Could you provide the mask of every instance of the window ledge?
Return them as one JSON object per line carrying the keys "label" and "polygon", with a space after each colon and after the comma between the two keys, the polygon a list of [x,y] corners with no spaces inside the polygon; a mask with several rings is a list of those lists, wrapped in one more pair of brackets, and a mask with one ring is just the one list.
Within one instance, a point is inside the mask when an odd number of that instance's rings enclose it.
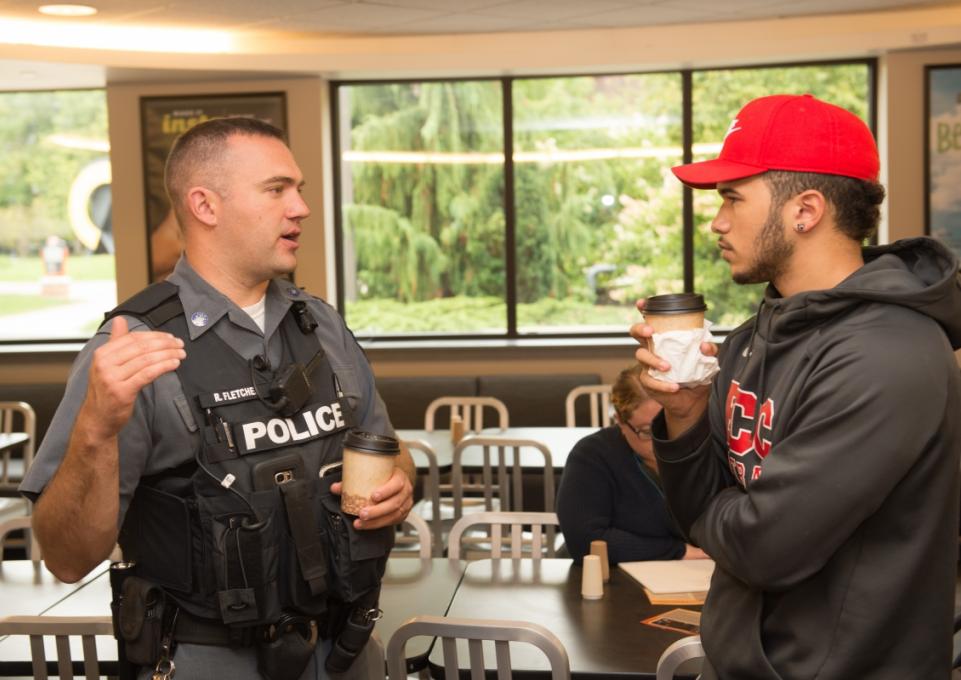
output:
{"label": "window ledge", "polygon": [[65,342],[26,342],[0,343],[0,355],[53,355],[62,354],[77,355],[87,341],[67,341]]}
{"label": "window ledge", "polygon": [[449,350],[520,349],[582,348],[613,347],[619,348],[636,347],[637,343],[633,338],[626,336],[610,338],[601,337],[597,338],[582,337],[576,338],[481,338],[459,339],[439,339],[393,340],[363,339],[357,341],[365,351],[388,350],[394,351]]}

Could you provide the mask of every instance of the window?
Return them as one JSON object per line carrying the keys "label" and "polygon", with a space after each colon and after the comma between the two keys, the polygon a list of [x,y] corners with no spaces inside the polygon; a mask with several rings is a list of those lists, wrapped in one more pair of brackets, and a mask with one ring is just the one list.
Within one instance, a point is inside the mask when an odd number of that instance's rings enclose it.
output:
{"label": "window", "polygon": [[715,155],[731,119],[747,100],[764,94],[808,92],[848,108],[868,120],[873,107],[873,62],[855,62],[658,73],[383,83],[335,83],[337,256],[339,304],[357,336],[389,338],[442,337],[625,336],[628,326],[639,318],[633,301],[648,295],[694,289],[705,294],[715,326],[729,329],[753,314],[762,287],[734,285],[709,227],[718,200],[713,192],[686,192],[670,172],[670,166]]}
{"label": "window", "polygon": [[105,92],[101,90],[71,91],[0,93],[0,264],[0,341],[83,339],[92,335],[106,311],[117,303],[111,222],[110,171]]}

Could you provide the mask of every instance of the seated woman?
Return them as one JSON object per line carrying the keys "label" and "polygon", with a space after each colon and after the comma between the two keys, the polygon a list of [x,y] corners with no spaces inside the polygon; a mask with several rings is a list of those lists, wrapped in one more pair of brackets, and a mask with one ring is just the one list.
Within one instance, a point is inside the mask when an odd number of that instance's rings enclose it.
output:
{"label": "seated woman", "polygon": [[568,551],[578,564],[589,551],[591,541],[600,539],[606,542],[610,563],[646,560],[693,559],[708,557],[699,549],[685,543],[669,513],[661,486],[652,444],[650,425],[661,406],[648,396],[638,380],[640,364],[621,372],[612,388],[612,401],[616,423],[582,439],[575,445],[566,462],[557,497],[557,512]]}

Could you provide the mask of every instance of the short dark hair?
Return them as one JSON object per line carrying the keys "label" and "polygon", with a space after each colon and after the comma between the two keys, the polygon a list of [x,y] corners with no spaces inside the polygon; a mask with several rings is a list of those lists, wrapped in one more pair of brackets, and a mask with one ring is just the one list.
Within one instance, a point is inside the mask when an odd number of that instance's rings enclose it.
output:
{"label": "short dark hair", "polygon": [[190,182],[199,169],[206,169],[219,163],[226,148],[226,142],[231,137],[237,135],[273,138],[287,144],[284,133],[277,127],[261,120],[249,117],[234,116],[215,118],[197,124],[179,136],[174,142],[166,161],[164,175],[164,182],[169,201],[182,227],[185,223],[182,213],[184,193],[187,188],[185,184]]}
{"label": "short dark hair", "polygon": [[833,207],[838,228],[843,234],[860,243],[876,233],[880,220],[880,207],[885,197],[885,188],[879,183],[839,175],[773,170],[762,174],[772,193],[772,211],[777,211],[790,199],[808,189],[818,190]]}

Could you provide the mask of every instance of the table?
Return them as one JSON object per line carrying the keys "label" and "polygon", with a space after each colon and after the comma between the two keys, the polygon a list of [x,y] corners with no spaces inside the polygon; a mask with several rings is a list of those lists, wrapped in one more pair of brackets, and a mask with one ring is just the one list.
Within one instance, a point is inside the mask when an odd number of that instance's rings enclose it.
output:
{"label": "table", "polygon": [[[546,445],[551,453],[553,467],[558,470],[562,469],[573,446],[582,438],[596,432],[598,428],[584,427],[510,427],[505,429],[495,428],[486,428],[478,434],[467,434],[464,439],[476,436],[536,440]],[[454,446],[448,429],[438,429],[432,432],[426,430],[403,429],[395,431],[402,440],[423,440],[431,446],[437,457],[438,468],[443,472],[452,468]],[[525,468],[538,469],[543,468],[543,457],[537,452],[521,450],[521,466]],[[481,467],[481,448],[466,449],[463,455],[463,463],[465,467]],[[415,464],[420,470],[426,470],[427,466],[426,457],[412,450]]]}
{"label": "table", "polygon": [[19,432],[15,432],[11,433],[0,433],[0,453],[19,445],[29,440],[29,436],[27,433]]}
{"label": "table", "polygon": [[[55,579],[41,564],[35,576],[30,561],[9,561],[3,563],[0,575],[0,615],[110,616],[111,590],[109,580],[109,563],[103,563],[82,581],[76,584],[65,584]],[[403,622],[417,614],[444,615],[463,575],[466,563],[450,562],[446,559],[389,558],[382,586],[380,606],[384,613],[375,627],[385,647],[390,637]],[[23,635],[0,639],[0,674],[29,673],[30,644]],[[432,640],[421,637],[407,645],[409,671],[414,672],[426,666]],[[112,638],[97,636],[98,659],[107,664],[117,659],[116,643]],[[55,656],[53,640],[47,640],[48,659]],[[79,641],[73,649],[73,659],[81,659]]]}
{"label": "table", "polygon": [[[580,594],[581,569],[567,559],[480,560],[469,564],[448,610],[447,616],[530,621],[545,626],[561,640],[569,655],[572,675],[584,677],[654,677],[657,661],[664,649],[684,635],[642,624],[640,620],[677,607],[651,605],[637,582],[623,571],[613,569],[601,600],[584,600]],[[511,643],[512,666],[517,673],[545,673],[550,669],[546,657],[531,645]],[[432,677],[442,677],[442,651],[438,644],[429,655]],[[458,654],[462,669],[468,667],[467,647],[465,643]],[[486,650],[491,653],[489,668],[494,668],[492,650]]]}
{"label": "table", "polygon": [[[413,616],[422,614],[441,616],[445,615],[466,567],[467,562],[451,562],[445,558],[418,559],[414,558],[393,558],[388,560],[386,571],[382,583],[380,606],[384,616],[376,623],[376,630],[385,648],[390,638],[401,624]],[[424,637],[410,640],[406,647],[407,673],[413,673],[425,667],[433,640]]]}
{"label": "table", "polygon": [[[78,583],[68,584],[56,578],[41,562],[35,563],[29,560],[8,560],[0,564],[0,616],[26,615],[75,616],[110,616],[109,562],[102,562]],[[29,640],[24,635],[0,637],[0,675],[31,675]],[[99,660],[115,661],[117,656],[116,643],[112,638],[98,636],[96,640]],[[71,639],[71,653],[75,662],[83,657],[79,640]],[[55,658],[55,640],[45,639],[48,660]]]}
{"label": "table", "polygon": [[[0,616],[4,617],[14,615],[38,615],[46,613],[57,604],[101,578],[107,582],[106,576],[110,562],[102,562],[82,580],[73,584],[64,583],[55,577],[42,563],[29,560],[8,560],[0,563]],[[109,613],[109,583],[107,587],[106,613]]]}

